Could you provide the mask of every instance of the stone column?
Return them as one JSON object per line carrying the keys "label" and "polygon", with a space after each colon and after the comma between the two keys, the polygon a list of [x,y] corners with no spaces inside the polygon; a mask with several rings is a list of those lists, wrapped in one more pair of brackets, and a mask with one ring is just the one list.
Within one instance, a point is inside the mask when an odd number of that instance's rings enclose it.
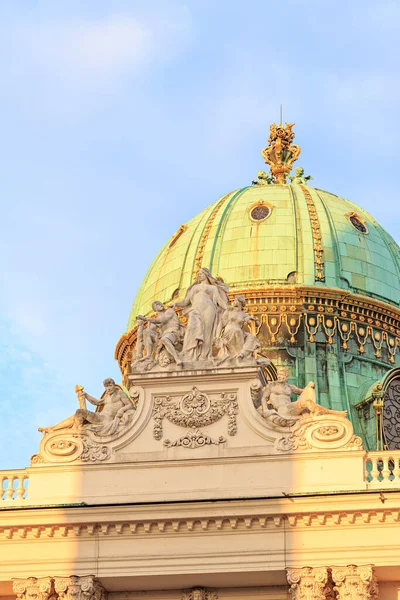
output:
{"label": "stone column", "polygon": [[336,567],[332,568],[332,577],[335,583],[334,589],[337,595],[337,600],[378,600],[379,596],[377,579],[374,573],[372,565],[359,566],[353,565],[349,565],[346,567]]}
{"label": "stone column", "polygon": [[331,570],[327,567],[311,568],[313,567],[304,567],[302,568],[286,568],[287,580],[290,586],[290,591],[292,600],[334,600],[333,584],[331,574]]}
{"label": "stone column", "polygon": [[13,579],[13,590],[19,600],[107,600],[107,592],[93,575],[79,577],[77,576],[36,578],[32,577],[24,579]]}

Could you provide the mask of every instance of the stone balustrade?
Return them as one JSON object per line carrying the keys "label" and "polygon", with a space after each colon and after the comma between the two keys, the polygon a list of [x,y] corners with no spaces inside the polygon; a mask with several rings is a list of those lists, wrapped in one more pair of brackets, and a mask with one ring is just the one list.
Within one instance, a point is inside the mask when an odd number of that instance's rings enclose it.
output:
{"label": "stone balustrade", "polygon": [[[396,451],[361,452],[355,461],[360,461],[359,469],[354,469],[353,473],[359,471],[359,477],[353,479],[354,484],[351,488],[355,491],[361,491],[372,487],[394,489],[400,489],[400,450]],[[35,504],[37,499],[42,504],[42,499],[48,496],[48,491],[42,488],[47,484],[43,479],[35,488],[36,493],[32,495],[29,485],[31,479],[39,478],[39,472],[35,469],[22,469],[20,470],[12,470],[0,471],[0,505],[6,503],[24,503]],[[328,469],[330,464],[338,455],[333,454],[332,456],[325,456],[324,460]],[[74,470],[87,469],[87,467],[77,465]],[[54,474],[60,470],[61,475],[63,470],[53,466]],[[281,464],[284,457],[280,456],[279,460]],[[287,456],[286,460],[290,461],[291,457]],[[297,483],[302,483],[299,479]]]}
{"label": "stone balustrade", "polygon": [[364,463],[364,471],[365,480],[369,486],[396,488],[400,486],[400,450],[395,451],[379,451],[366,453]]}
{"label": "stone balustrade", "polygon": [[28,492],[29,477],[26,469],[20,470],[0,471],[0,493],[1,491],[0,500],[2,502],[22,502],[26,499]]}

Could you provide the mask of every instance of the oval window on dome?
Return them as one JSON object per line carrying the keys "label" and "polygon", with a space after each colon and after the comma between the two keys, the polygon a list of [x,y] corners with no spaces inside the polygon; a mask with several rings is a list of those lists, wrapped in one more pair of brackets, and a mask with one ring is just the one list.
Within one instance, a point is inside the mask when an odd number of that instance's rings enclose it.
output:
{"label": "oval window on dome", "polygon": [[272,209],[272,205],[263,201],[259,201],[256,205],[252,205],[249,210],[249,215],[250,219],[256,222],[259,222],[266,219],[270,216]]}
{"label": "oval window on dome", "polygon": [[345,215],[348,219],[350,223],[355,229],[361,233],[365,234],[369,233],[366,225],[366,221],[361,216],[354,212],[352,212]]}

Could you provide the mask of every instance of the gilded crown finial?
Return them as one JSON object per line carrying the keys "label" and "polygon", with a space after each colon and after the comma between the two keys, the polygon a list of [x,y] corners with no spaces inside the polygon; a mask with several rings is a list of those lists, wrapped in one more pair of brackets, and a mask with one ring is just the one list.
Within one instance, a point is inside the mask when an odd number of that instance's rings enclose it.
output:
{"label": "gilded crown finial", "polygon": [[270,135],[268,141],[268,146],[261,151],[266,164],[269,164],[270,168],[272,182],[276,184],[284,184],[292,168],[293,163],[297,160],[300,154],[301,150],[299,146],[292,143],[294,139],[295,135],[292,129],[295,123],[285,123],[285,128],[281,123],[278,125],[273,123],[270,127]]}

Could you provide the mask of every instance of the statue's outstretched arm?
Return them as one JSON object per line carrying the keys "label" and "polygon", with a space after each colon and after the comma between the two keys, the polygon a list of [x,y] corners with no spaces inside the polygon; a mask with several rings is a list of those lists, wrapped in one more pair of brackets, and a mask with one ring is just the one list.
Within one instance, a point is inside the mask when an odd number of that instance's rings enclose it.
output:
{"label": "statue's outstretched arm", "polygon": [[294,385],[290,385],[291,391],[296,394],[299,395],[304,391],[302,388],[298,388],[298,387]]}
{"label": "statue's outstretched arm", "polygon": [[183,307],[188,306],[190,302],[189,296],[187,293],[185,297],[182,300],[171,305],[171,308],[175,307]]}
{"label": "statue's outstretched arm", "polygon": [[96,406],[99,406],[103,404],[105,402],[101,399],[99,400],[91,396],[87,393],[85,393],[85,398],[92,404]]}

